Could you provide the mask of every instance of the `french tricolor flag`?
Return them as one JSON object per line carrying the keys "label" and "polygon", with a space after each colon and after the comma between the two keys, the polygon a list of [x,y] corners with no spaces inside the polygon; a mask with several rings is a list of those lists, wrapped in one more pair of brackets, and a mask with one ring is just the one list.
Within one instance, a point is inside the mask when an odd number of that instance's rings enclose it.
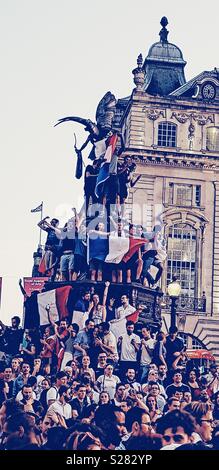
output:
{"label": "french tricolor flag", "polygon": [[148,242],[148,240],[144,239],[130,238],[109,237],[109,238],[109,252],[106,257],[105,260],[106,263],[112,263],[117,264],[121,262],[127,263],[134,255],[144,244]]}
{"label": "french tricolor flag", "polygon": [[64,286],[44,292],[37,293],[28,298],[28,308],[25,308],[25,315],[24,324],[25,328],[31,329],[35,327],[44,326],[50,324],[50,318],[55,322],[56,322],[69,317],[69,316],[72,311],[72,300],[71,296],[72,290],[71,286]]}
{"label": "french tricolor flag", "polygon": [[115,150],[118,137],[117,134],[114,134],[109,138],[108,143],[104,157],[104,160],[100,168],[99,174],[98,175],[96,184],[95,193],[96,197],[100,197],[102,193],[102,189],[105,181],[109,178],[110,175],[109,170],[111,160]]}
{"label": "french tricolor flag", "polygon": [[140,239],[128,237],[109,236],[101,235],[101,231],[99,235],[95,239],[89,238],[89,259],[95,259],[103,261],[107,263],[111,263],[118,264],[122,261],[126,264],[134,255],[144,244],[149,241],[146,239]]}

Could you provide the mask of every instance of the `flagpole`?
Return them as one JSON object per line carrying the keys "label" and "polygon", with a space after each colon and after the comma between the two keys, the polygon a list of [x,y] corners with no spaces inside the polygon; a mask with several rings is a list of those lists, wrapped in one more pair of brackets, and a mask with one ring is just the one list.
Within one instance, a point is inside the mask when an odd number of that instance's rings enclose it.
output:
{"label": "flagpole", "polygon": [[[41,248],[41,244],[42,234],[42,229],[40,228],[39,243],[39,248]],[[41,221],[43,218],[43,202],[42,200],[41,207],[41,212],[40,210],[41,214]]]}

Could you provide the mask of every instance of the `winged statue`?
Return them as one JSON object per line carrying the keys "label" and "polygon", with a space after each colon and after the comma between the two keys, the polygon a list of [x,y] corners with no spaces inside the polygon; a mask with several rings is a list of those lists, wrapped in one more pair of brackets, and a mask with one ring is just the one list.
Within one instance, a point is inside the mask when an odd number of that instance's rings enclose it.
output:
{"label": "winged statue", "polygon": [[108,135],[112,130],[112,124],[115,113],[117,101],[115,97],[111,92],[107,92],[98,104],[96,112],[96,124],[89,119],[82,118],[77,116],[69,116],[62,118],[58,119],[58,121],[54,127],[60,124],[71,121],[76,122],[83,125],[85,130],[89,133],[89,135],[86,140],[83,144],[79,150],[76,146],[76,141],[74,147],[78,158],[76,170],[76,178],[80,178],[82,175],[82,152],[90,142],[92,145],[92,149],[90,153],[88,158],[92,160],[99,158],[101,150],[101,141],[106,139]]}

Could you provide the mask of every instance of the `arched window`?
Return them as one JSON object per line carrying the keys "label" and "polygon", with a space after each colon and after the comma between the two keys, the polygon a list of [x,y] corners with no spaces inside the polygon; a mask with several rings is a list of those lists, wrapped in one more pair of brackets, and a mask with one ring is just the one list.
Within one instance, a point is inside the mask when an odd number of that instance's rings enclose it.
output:
{"label": "arched window", "polygon": [[212,151],[214,152],[219,151],[219,127],[212,127],[214,126],[207,128],[206,143],[206,148],[208,151]]}
{"label": "arched window", "polygon": [[167,147],[176,147],[176,142],[177,126],[174,124],[167,122],[161,122],[158,126],[158,146]]}
{"label": "arched window", "polygon": [[169,230],[168,243],[167,272],[167,286],[175,274],[181,286],[181,293],[195,298],[195,283],[197,274],[196,255],[196,230],[191,225],[181,223],[170,226]]}
{"label": "arched window", "polygon": [[185,347],[191,349],[197,350],[198,349],[206,349],[207,351],[206,347],[203,342],[202,342],[197,338],[190,334],[179,331],[178,336],[183,340],[184,346]]}

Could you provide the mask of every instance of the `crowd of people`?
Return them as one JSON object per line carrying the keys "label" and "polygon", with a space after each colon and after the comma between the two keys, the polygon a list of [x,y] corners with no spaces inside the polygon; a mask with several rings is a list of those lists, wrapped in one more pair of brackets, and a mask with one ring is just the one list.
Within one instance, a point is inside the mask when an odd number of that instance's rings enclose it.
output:
{"label": "crowd of people", "polygon": [[[116,283],[127,283],[136,282],[148,287],[157,288],[162,275],[164,262],[167,256],[165,240],[163,235],[161,225],[156,225],[150,233],[141,225],[130,224],[120,217],[116,220],[111,217],[104,220],[100,216],[90,225],[86,225],[85,219],[79,218],[74,208],[74,216],[67,222],[63,228],[59,228],[59,221],[55,219],[48,221],[49,217],[44,218],[39,224],[40,228],[47,232],[44,255],[39,267],[39,273],[48,276],[51,281],[72,281],[88,279],[95,281],[109,280]],[[155,267],[155,277],[150,273],[151,265]],[[131,244],[135,240],[137,244],[130,249]],[[113,252],[109,253],[111,245]]]}
{"label": "crowd of people", "polygon": [[[10,327],[0,322],[0,450],[7,450],[152,450],[199,449],[210,450],[219,449],[219,370],[213,362],[208,370],[200,371],[186,353],[183,342],[176,328],[171,327],[167,336],[160,328],[142,320],[141,314],[146,306],[139,304],[133,306],[127,285],[134,282],[147,287],[157,287],[163,272],[163,264],[167,256],[164,236],[161,225],[156,225],[151,232],[141,225],[130,224],[125,218],[124,203],[127,198],[129,186],[133,186],[139,178],[133,179],[134,164],[128,156],[123,163],[118,163],[118,153],[115,149],[110,165],[109,177],[100,185],[100,161],[95,159],[85,170],[85,205],[79,214],[73,208],[73,214],[64,227],[60,228],[58,219],[46,217],[37,224],[47,233],[44,254],[39,267],[39,275],[46,275],[50,281],[71,281],[70,285],[76,286],[74,304],[68,317],[55,321],[50,311],[50,305],[46,307],[48,325],[21,328],[19,316],[12,317]],[[20,279],[19,285],[24,297],[24,310],[30,310],[31,299],[37,292],[28,297]],[[89,279],[93,282],[84,282],[84,289],[73,281]],[[103,285],[104,289],[102,296],[99,288]]]}
{"label": "crowd of people", "polygon": [[[30,449],[52,450],[56,449],[81,450],[151,450],[200,449],[206,450],[219,449],[219,368],[212,362],[210,369],[201,372],[187,356],[183,343],[176,328],[171,328],[168,335],[161,331],[154,333],[146,323],[136,332],[137,310],[130,305],[128,297],[124,294],[121,298],[121,305],[114,306],[114,299],[107,300],[107,292],[104,292],[102,304],[97,294],[88,291],[81,294],[74,309],[88,309],[89,315],[82,330],[77,323],[62,320],[56,324],[51,318],[49,326],[41,327],[38,331],[24,330],[20,327],[20,319],[16,316],[12,318],[10,327],[0,323],[0,444],[1,450]],[[110,328],[111,323],[125,317],[125,332],[117,337]],[[105,291],[110,286],[106,282]]]}
{"label": "crowd of people", "polygon": [[[125,157],[123,162],[118,161],[119,150],[115,148],[108,171],[108,175],[103,176],[103,184],[98,184],[98,177],[102,169],[103,158],[96,159],[86,167],[84,185],[84,205],[78,214],[75,208],[72,208],[73,214],[63,227],[59,227],[59,219],[46,217],[38,223],[38,227],[47,233],[44,253],[39,268],[39,275],[48,276],[50,280],[55,281],[82,280],[86,278],[97,281],[108,280],[118,283],[125,283],[138,282],[149,287],[157,287],[163,271],[163,264],[166,258],[166,245],[161,225],[157,225],[150,231],[141,225],[130,224],[125,209],[125,203],[128,196],[129,188],[134,186],[142,175],[134,176],[135,164],[131,157]],[[134,250],[132,240],[138,240],[142,241]],[[130,246],[133,246],[130,255],[124,258],[125,253],[129,251]],[[153,277],[150,271],[151,266],[155,266],[155,274]],[[109,256],[109,250],[114,251],[114,256]]]}

